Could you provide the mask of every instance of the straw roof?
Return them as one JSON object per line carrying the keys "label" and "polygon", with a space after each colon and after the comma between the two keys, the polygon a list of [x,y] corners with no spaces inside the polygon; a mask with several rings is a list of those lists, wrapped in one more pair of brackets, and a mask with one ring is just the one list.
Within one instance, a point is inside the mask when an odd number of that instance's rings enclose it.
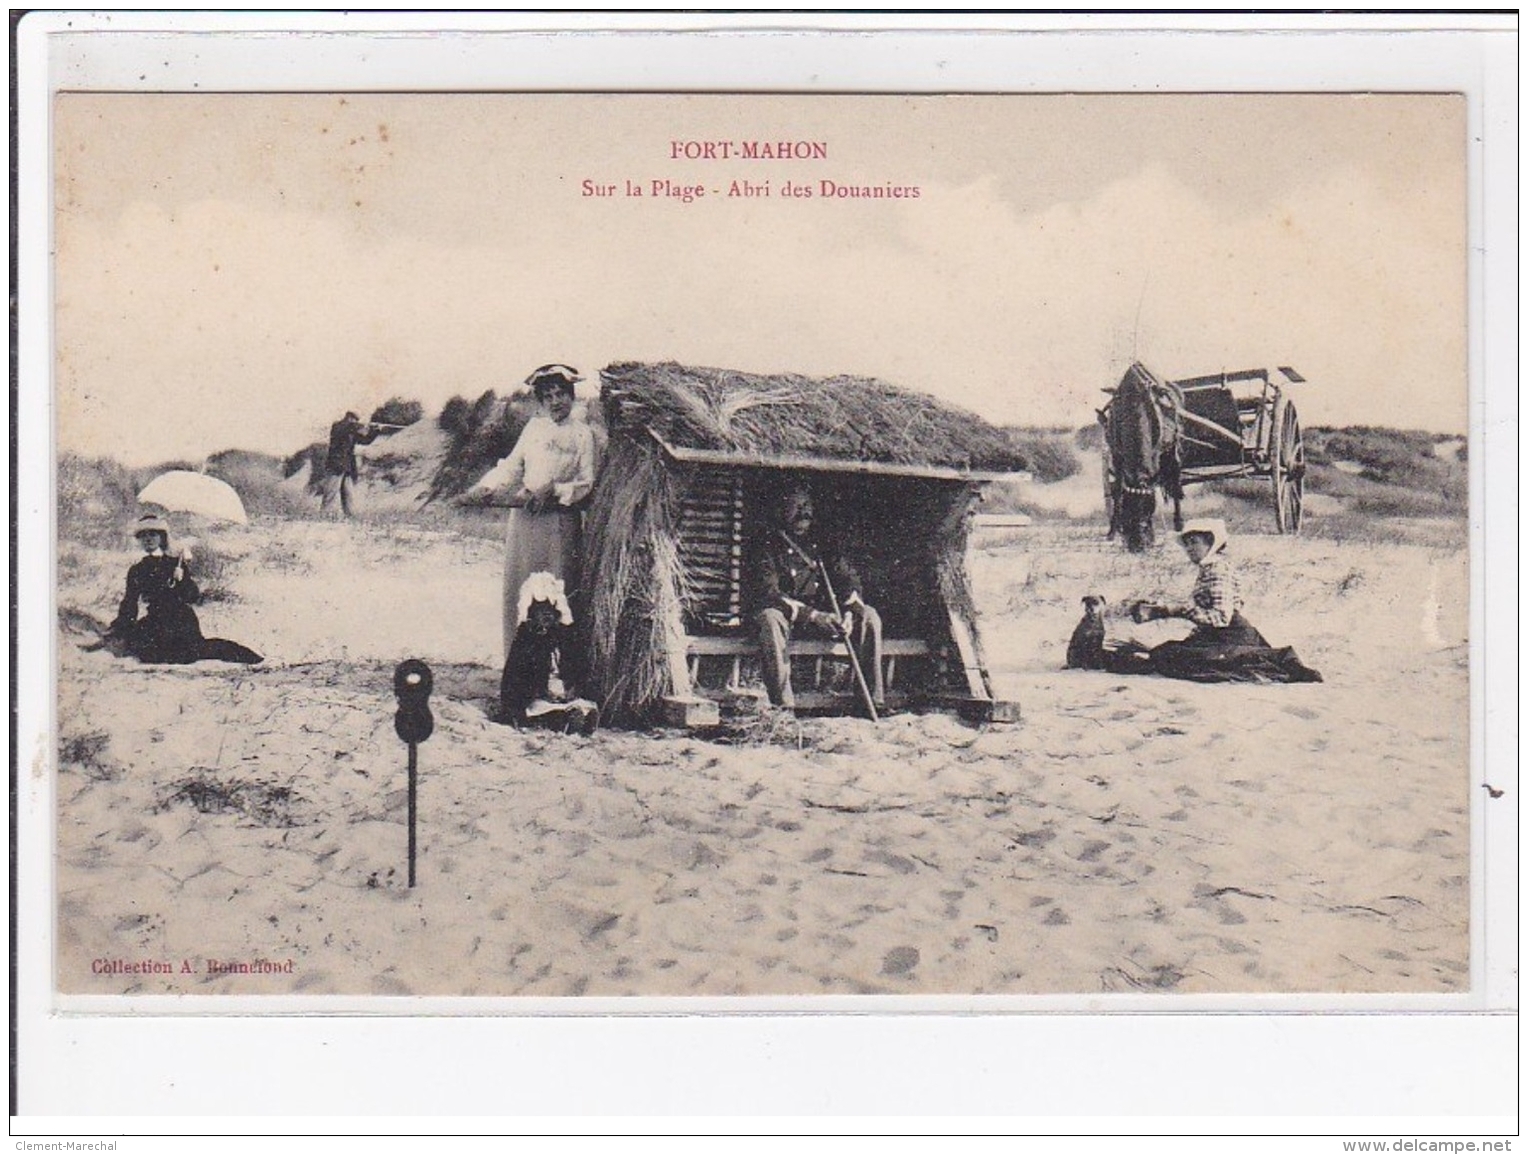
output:
{"label": "straw roof", "polygon": [[612,433],[644,427],[673,449],[716,452],[752,459],[815,459],[991,473],[1022,470],[1025,464],[1006,434],[971,412],[872,378],[845,376],[813,378],[792,374],[760,375],[731,370],[686,366],[670,362],[654,364],[621,362],[601,370],[606,417]]}

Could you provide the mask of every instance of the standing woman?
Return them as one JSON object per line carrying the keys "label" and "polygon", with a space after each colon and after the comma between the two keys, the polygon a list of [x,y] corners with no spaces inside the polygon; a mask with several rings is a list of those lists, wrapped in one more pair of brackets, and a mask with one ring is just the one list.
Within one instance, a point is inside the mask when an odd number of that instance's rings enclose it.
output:
{"label": "standing woman", "polygon": [[521,588],[532,573],[547,573],[561,579],[570,595],[579,588],[581,505],[593,488],[596,470],[595,436],[587,422],[572,420],[575,384],[583,379],[574,368],[553,363],[537,369],[525,380],[535,394],[540,411],[527,423],[509,456],[500,461],[474,488],[494,493],[511,507],[508,521],[503,603],[504,653],[508,655],[517,626]]}

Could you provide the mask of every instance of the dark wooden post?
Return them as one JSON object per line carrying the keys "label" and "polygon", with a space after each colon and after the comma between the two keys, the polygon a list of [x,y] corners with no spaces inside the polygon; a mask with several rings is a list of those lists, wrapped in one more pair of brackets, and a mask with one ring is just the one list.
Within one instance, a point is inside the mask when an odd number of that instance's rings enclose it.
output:
{"label": "dark wooden post", "polygon": [[432,674],[428,666],[420,659],[407,659],[395,669],[394,688],[399,705],[395,718],[395,731],[408,746],[408,887],[413,888],[416,884],[418,744],[428,739],[433,731],[433,717],[429,709],[429,697],[433,684]]}

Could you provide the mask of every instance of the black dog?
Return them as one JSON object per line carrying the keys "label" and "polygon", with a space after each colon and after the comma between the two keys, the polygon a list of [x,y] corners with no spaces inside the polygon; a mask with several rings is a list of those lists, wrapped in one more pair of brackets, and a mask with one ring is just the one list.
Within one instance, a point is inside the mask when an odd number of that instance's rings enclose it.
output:
{"label": "black dog", "polygon": [[[568,696],[552,685],[554,670],[566,677],[572,672],[569,660],[573,652],[572,629],[562,623],[558,607],[551,602],[537,599],[530,604],[524,621],[518,626],[503,671],[500,692],[500,720],[517,727],[529,725],[592,734],[598,723],[598,709],[586,703],[562,702]],[[528,715],[527,710],[538,700],[557,703],[559,708]]]}
{"label": "black dog", "polygon": [[1104,646],[1105,630],[1102,607],[1106,604],[1106,599],[1098,594],[1083,597],[1084,615],[1074,630],[1067,649],[1066,669],[1104,669],[1106,665]]}

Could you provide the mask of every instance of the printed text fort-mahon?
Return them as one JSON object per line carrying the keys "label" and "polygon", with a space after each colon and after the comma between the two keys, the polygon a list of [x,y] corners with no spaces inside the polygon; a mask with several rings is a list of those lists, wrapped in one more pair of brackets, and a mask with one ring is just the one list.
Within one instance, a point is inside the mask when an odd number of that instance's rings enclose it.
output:
{"label": "printed text fort-mahon", "polygon": [[828,144],[824,141],[792,140],[753,140],[731,141],[670,140],[669,145],[669,160],[828,160]]}

